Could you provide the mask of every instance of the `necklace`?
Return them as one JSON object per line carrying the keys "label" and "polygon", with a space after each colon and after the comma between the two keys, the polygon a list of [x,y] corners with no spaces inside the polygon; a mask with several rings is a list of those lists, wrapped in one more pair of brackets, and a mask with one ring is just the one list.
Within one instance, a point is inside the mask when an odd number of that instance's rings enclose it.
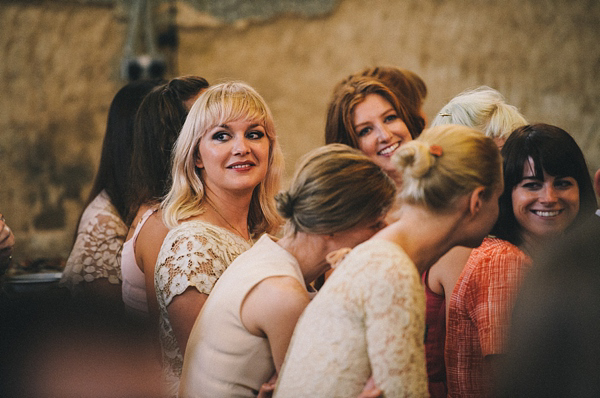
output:
{"label": "necklace", "polygon": [[[247,239],[248,238],[245,238],[243,234],[225,218],[216,208],[207,197],[206,199],[206,203],[224,220],[226,224],[230,227],[241,237],[247,242],[252,242],[251,236]],[[248,231],[248,235],[250,236],[250,233]]]}

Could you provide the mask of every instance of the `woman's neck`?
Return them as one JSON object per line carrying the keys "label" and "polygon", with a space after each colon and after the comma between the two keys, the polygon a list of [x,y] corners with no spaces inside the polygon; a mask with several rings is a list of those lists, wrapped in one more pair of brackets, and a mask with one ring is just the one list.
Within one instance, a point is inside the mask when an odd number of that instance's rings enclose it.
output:
{"label": "woman's neck", "polygon": [[545,247],[547,243],[558,237],[558,235],[553,237],[543,236],[539,236],[523,232],[521,235],[522,244],[519,244],[518,248],[531,257],[539,250],[544,247]]}
{"label": "woman's neck", "polygon": [[329,247],[325,239],[320,235],[298,232],[295,234],[289,233],[277,241],[277,244],[289,253],[296,258],[305,281],[307,286],[330,267],[325,260],[325,256],[330,252]]}
{"label": "woman's neck", "polygon": [[398,220],[378,233],[374,237],[391,241],[401,246],[414,263],[421,274],[434,264],[439,258],[456,245],[456,237],[461,235],[459,230],[461,217],[455,213],[446,215],[434,214],[420,206],[416,206],[404,204],[397,214]]}
{"label": "woman's neck", "polygon": [[252,195],[238,195],[216,194],[212,191],[207,189],[204,196],[203,200],[206,204],[204,213],[197,218],[222,227],[235,233],[247,240],[251,239],[248,230],[248,213]]}

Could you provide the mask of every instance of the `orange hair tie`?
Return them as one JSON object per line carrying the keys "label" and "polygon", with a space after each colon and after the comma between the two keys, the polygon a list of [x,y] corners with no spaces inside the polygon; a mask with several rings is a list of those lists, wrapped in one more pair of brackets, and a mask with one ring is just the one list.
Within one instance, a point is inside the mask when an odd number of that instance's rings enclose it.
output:
{"label": "orange hair tie", "polygon": [[429,149],[429,152],[433,155],[437,157],[438,157],[442,156],[443,152],[443,150],[441,146],[435,145],[431,145]]}

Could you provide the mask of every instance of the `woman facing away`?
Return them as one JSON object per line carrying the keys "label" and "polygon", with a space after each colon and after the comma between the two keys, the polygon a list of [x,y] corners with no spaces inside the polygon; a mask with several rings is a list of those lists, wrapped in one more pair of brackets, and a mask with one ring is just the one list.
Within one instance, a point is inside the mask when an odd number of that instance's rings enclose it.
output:
{"label": "woman facing away", "polygon": [[131,82],[119,90],[113,99],[110,106],[100,162],[93,186],[77,228],[76,238],[71,252],[68,258],[60,283],[76,295],[84,293],[104,296],[117,302],[121,302],[121,250],[127,234],[128,209],[126,199],[126,192],[130,182],[129,177],[130,164],[133,147],[132,141],[135,116],[137,110],[144,97],[156,86],[163,82],[159,80],[143,81]]}
{"label": "woman facing away", "polygon": [[357,396],[372,373],[375,383],[386,397],[409,396],[429,396],[423,343],[425,299],[420,277],[436,260],[455,245],[478,246],[492,227],[498,213],[498,198],[502,190],[501,157],[494,142],[477,131],[463,126],[441,126],[426,131],[416,140],[402,146],[392,158],[403,181],[398,197],[401,202],[397,220],[347,254],[315,298],[309,304],[297,324],[275,391],[275,397],[292,397],[313,396],[344,397]]}
{"label": "woman facing away", "polygon": [[[444,353],[447,311],[450,296],[458,278],[471,253],[471,248],[458,246],[452,249],[430,268],[423,276],[426,293],[426,330],[425,347],[427,362],[430,394],[432,398],[443,397],[447,396],[446,371]],[[477,129],[494,140],[500,149],[510,134],[515,128],[528,124],[516,107],[506,103],[504,97],[498,91],[486,86],[482,86],[475,89],[462,92],[448,102],[433,120],[432,126],[451,124],[458,124]]]}
{"label": "woman facing away", "polygon": [[543,248],[553,239],[559,238],[569,228],[592,216],[596,203],[590,177],[583,154],[572,137],[560,128],[545,124],[521,126],[510,135],[503,147],[504,191],[500,199],[500,214],[492,232],[496,236],[486,238],[481,246],[472,251],[449,300],[446,346],[445,352],[448,380],[448,396],[453,397],[483,397],[491,395],[491,388],[499,356],[504,353],[512,307],[523,278],[530,266],[530,256]]}
{"label": "woman facing away", "polygon": [[228,82],[208,88],[196,101],[190,111],[175,145],[172,169],[172,187],[161,204],[163,222],[170,230],[163,242],[155,267],[154,280],[159,310],[159,329],[168,393],[175,395],[178,390],[185,349],[193,325],[214,284],[223,272],[237,256],[251,247],[253,238],[265,232],[275,232],[281,223],[273,198],[278,189],[283,165],[282,154],[277,142],[271,112],[262,98],[254,89],[244,83]]}
{"label": "woman facing away", "polygon": [[145,314],[150,313],[151,320],[158,320],[158,309],[154,287],[154,267],[163,240],[169,229],[163,224],[161,214],[158,208],[161,200],[167,193],[170,185],[170,164],[173,146],[179,134],[189,110],[202,90],[208,88],[208,83],[205,79],[195,76],[183,76],[171,80],[153,89],[145,98],[138,109],[134,131],[133,153],[130,171],[130,183],[128,194],[129,219],[130,228],[122,252],[122,295],[126,308]]}
{"label": "woman facing away", "polygon": [[278,240],[264,234],[253,247],[239,256],[224,272],[210,294],[191,333],[186,350],[179,396],[190,397],[255,397],[261,386],[280,371],[290,339],[298,318],[310,300],[312,282],[330,267],[326,258],[328,254],[341,248],[351,248],[369,238],[385,225],[384,217],[394,198],[395,184],[375,163],[358,151],[342,144],[330,144],[312,151],[306,155],[293,177],[290,188],[276,197],[279,212],[287,221],[284,236]]}

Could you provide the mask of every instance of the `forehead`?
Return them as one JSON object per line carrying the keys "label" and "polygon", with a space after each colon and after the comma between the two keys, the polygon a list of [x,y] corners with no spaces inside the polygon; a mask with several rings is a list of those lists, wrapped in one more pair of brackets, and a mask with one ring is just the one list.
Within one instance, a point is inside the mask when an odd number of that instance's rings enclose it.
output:
{"label": "forehead", "polygon": [[370,117],[373,115],[378,115],[383,112],[385,112],[393,108],[392,104],[386,99],[382,96],[376,93],[372,93],[365,96],[363,100],[357,103],[353,110],[354,118],[355,120]]}

